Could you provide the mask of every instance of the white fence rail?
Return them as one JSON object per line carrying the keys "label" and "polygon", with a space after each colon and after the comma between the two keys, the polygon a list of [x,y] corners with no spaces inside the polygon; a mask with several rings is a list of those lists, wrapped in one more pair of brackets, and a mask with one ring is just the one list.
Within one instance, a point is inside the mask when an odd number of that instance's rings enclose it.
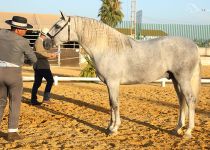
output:
{"label": "white fence rail", "polygon": [[[58,82],[61,81],[73,81],[88,82],[101,82],[99,78],[87,77],[62,77],[54,76],[54,85],[58,85]],[[155,81],[152,83],[161,83],[161,86],[164,87],[165,87],[166,83],[171,83],[172,81],[173,80],[169,80],[165,78],[161,78],[161,79]],[[34,77],[28,77],[24,76],[23,79],[23,81],[34,81]],[[201,83],[206,83],[204,84],[210,83],[210,79],[201,79]]]}

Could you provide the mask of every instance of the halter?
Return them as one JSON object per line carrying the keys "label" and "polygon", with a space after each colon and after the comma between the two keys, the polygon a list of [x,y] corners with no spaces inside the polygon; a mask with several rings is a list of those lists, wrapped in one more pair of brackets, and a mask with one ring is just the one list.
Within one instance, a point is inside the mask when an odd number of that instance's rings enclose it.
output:
{"label": "halter", "polygon": [[68,41],[70,41],[70,19],[71,21],[70,15],[68,19],[68,20],[62,28],[59,28],[61,29],[57,31],[54,35],[50,35],[48,31],[47,35],[48,36],[53,40],[57,34],[59,34],[68,24]]}

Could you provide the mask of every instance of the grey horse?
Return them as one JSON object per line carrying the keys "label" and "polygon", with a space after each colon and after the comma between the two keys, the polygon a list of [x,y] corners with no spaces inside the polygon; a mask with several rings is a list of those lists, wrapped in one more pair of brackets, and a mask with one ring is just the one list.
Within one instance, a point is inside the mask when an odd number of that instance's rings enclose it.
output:
{"label": "grey horse", "polygon": [[99,21],[89,18],[74,16],[65,16],[61,14],[62,16],[52,27],[48,33],[48,35],[53,41],[55,45],[58,45],[68,41],[78,41],[80,44],[86,51],[92,59],[96,69],[97,75],[107,86],[109,94],[109,99],[111,110],[111,116],[110,123],[108,127],[108,130],[110,134],[117,132],[121,123],[120,116],[118,95],[119,97],[119,88],[120,84],[127,84],[148,83],[164,77],[172,79],[179,101],[179,117],[177,126],[175,130],[177,134],[182,134],[182,129],[185,125],[185,117],[188,108],[189,125],[185,133],[185,137],[191,137],[191,132],[194,127],[195,104],[198,97],[200,86],[200,58],[196,44],[192,41],[188,39],[180,37],[172,37],[168,36],[145,41],[137,41],[121,33],[107,25]]}

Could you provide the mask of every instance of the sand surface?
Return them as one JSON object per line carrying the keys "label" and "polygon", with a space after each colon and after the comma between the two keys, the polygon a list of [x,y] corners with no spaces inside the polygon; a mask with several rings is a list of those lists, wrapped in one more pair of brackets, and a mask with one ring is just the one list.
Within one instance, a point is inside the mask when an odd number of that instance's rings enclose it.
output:
{"label": "sand surface", "polygon": [[[106,135],[106,129],[110,120],[109,110],[108,93],[105,85],[101,83],[62,82],[59,82],[58,86],[53,86],[52,93],[52,98],[53,104],[50,105],[44,104],[40,106],[31,106],[29,103],[32,82],[24,82],[23,102],[21,108],[20,122],[19,126],[20,134],[24,136],[24,139],[13,143],[8,143],[5,139],[7,132],[8,107],[6,108],[3,120],[1,124],[0,141],[0,149],[18,149],[22,150],[37,149],[47,149],[51,150],[62,149],[70,149],[81,150],[94,149],[99,150],[114,149],[118,150],[148,149],[152,150],[157,149],[210,149],[210,84],[202,84],[200,95],[196,110],[195,124],[195,128],[192,134],[194,138],[188,139],[184,139],[183,137],[174,135],[171,131],[176,126],[178,114],[178,103],[176,95],[172,85],[168,83],[164,89],[158,84],[124,85],[120,87],[120,105],[121,119],[122,123],[120,127],[117,135],[109,136]],[[80,71],[78,68],[62,68],[52,67],[53,73],[60,76],[78,76]],[[210,77],[210,66],[204,66],[202,73],[202,77]],[[33,70],[29,67],[25,67],[23,73],[24,77],[33,75]],[[45,83],[43,83],[39,90],[38,97],[41,102]]]}

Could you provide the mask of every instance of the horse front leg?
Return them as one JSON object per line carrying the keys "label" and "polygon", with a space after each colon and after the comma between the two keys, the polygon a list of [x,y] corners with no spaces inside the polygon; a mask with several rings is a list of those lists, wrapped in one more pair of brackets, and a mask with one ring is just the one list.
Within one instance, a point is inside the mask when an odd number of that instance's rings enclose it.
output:
{"label": "horse front leg", "polygon": [[111,116],[110,123],[108,127],[108,134],[112,134],[117,132],[119,127],[121,123],[120,117],[119,106],[118,100],[119,92],[119,82],[115,81],[109,81],[108,83],[107,81],[107,86],[109,94],[109,99],[111,112]]}
{"label": "horse front leg", "polygon": [[174,86],[176,92],[179,100],[179,117],[177,126],[175,130],[175,133],[180,134],[178,135],[182,134],[182,129],[185,125],[185,121],[186,109],[187,105],[186,107],[186,101],[184,95],[181,90],[179,85],[176,79],[173,77],[172,79]]}

